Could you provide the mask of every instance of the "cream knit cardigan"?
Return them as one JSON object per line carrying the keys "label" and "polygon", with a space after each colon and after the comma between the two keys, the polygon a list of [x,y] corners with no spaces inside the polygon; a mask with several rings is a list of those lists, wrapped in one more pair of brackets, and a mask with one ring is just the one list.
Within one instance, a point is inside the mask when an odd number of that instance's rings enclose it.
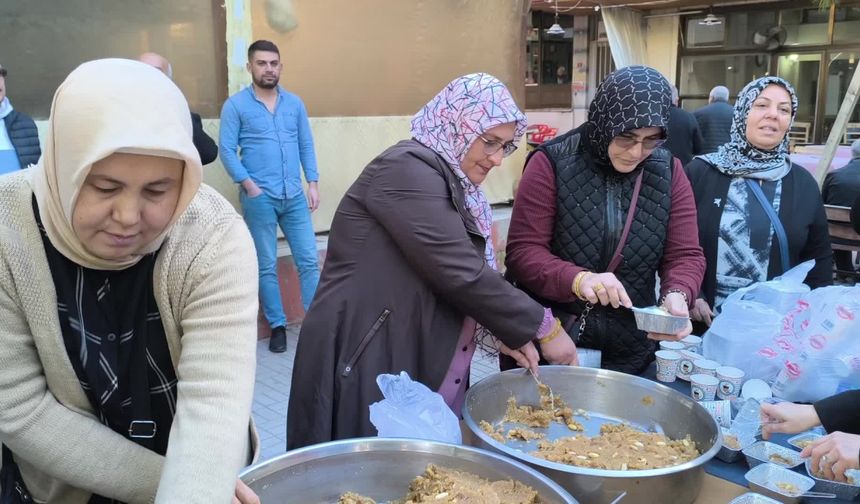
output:
{"label": "cream knit cardigan", "polygon": [[248,435],[255,371],[257,296],[257,264],[252,240],[243,221],[225,199],[205,185],[169,233],[154,267],[154,290],[178,380],[178,399],[167,454],[163,457],[115,433],[96,419],[71,365],[59,327],[55,289],[31,205],[33,195],[27,170],[0,177],[0,441],[12,449],[25,481],[37,502],[85,504],[93,492],[128,502],[229,504],[239,470],[249,461],[257,438]]}

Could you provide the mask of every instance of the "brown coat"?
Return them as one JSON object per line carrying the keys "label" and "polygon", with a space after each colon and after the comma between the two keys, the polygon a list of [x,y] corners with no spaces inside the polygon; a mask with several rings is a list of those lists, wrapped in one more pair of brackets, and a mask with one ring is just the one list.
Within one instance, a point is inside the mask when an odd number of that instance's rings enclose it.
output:
{"label": "brown coat", "polygon": [[543,308],[504,280],[502,276],[486,264],[483,254],[485,241],[464,203],[464,193],[457,179],[442,157],[414,140],[398,142],[370,163],[344,196],[335,214],[320,284],[302,328],[294,366],[287,422],[288,449],[331,440],[376,435],[369,418],[368,405],[383,398],[375,382],[378,374],[404,371],[433,390],[438,389],[453,358],[465,314],[478,320],[510,348],[518,348],[534,338],[543,317]]}

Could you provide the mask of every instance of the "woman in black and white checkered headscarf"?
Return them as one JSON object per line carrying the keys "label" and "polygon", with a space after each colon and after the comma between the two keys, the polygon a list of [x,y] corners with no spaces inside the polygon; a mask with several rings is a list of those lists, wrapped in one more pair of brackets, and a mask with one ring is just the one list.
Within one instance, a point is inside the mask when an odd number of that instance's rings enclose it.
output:
{"label": "woman in black and white checkered headscarf", "polygon": [[787,80],[773,76],[766,76],[748,83],[739,94],[735,106],[730,140],[715,152],[694,159],[686,167],[697,201],[700,243],[708,260],[708,265],[699,299],[691,314],[692,318],[709,326],[713,313],[712,308],[719,306],[732,292],[755,283],[772,279],[802,262],[814,259],[815,265],[806,278],[806,285],[817,287],[832,283],[832,256],[825,212],[817,183],[808,171],[790,161],[788,132],[797,112],[798,102],[795,90]]}

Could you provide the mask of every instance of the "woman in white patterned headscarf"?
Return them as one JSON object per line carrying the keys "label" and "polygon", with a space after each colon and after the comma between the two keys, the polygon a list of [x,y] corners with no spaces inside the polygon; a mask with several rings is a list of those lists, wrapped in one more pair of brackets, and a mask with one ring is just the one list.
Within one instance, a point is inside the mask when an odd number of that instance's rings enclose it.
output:
{"label": "woman in white patterned headscarf", "polygon": [[2,487],[38,502],[93,504],[121,502],[256,502],[252,492],[236,480],[239,470],[251,461],[250,411],[254,379],[257,300],[256,283],[246,282],[257,273],[253,244],[242,219],[225,199],[201,183],[201,163],[193,143],[190,116],[183,94],[165,75],[148,65],[130,60],[110,59],[82,63],[58,88],[52,106],[45,153],[33,169],[0,178],[0,385],[0,442],[3,446]]}
{"label": "woman in white patterned headscarf", "polygon": [[367,166],[340,203],[332,223],[329,248],[316,297],[304,321],[295,360],[287,423],[288,449],[324,441],[376,434],[368,414],[368,405],[383,398],[375,381],[379,374],[406,371],[410,377],[439,392],[453,411],[459,415],[469,380],[469,365],[477,344],[488,342],[490,331],[519,364],[537,373],[537,344],[555,364],[577,363],[575,348],[550,312],[505,281],[497,269],[492,240],[492,212],[480,186],[490,171],[517,148],[515,143],[525,131],[525,118],[503,83],[488,74],[471,74],[453,80],[412,119],[412,139],[403,141],[383,152]]}
{"label": "woman in white patterned headscarf", "polygon": [[739,94],[735,106],[730,140],[715,152],[694,159],[685,167],[696,197],[700,243],[707,259],[707,268],[700,293],[692,314],[694,320],[710,325],[716,307],[737,289],[778,276],[791,267],[813,258],[817,262],[805,281],[812,288],[830,284],[832,280],[832,255],[825,212],[817,183],[808,171],[790,161],[788,149],[789,139],[787,134],[797,112],[797,96],[790,83],[780,77],[766,76],[750,82]]}

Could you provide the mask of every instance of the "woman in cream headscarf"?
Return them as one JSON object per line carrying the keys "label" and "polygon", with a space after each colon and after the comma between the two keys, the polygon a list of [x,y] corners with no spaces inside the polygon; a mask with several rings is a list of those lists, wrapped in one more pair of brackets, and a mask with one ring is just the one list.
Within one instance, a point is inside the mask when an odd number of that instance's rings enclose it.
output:
{"label": "woman in cream headscarf", "polygon": [[241,219],[218,193],[201,184],[201,162],[193,145],[189,109],[180,91],[160,71],[138,62],[114,59],[88,62],[74,70],[55,93],[44,155],[35,169],[0,178],[0,422],[0,441],[4,445],[2,489],[25,487],[36,502],[228,502],[255,502],[252,493],[235,480],[239,469],[251,461],[250,411],[254,378],[257,299],[256,285],[244,280],[257,272],[253,244]]}

